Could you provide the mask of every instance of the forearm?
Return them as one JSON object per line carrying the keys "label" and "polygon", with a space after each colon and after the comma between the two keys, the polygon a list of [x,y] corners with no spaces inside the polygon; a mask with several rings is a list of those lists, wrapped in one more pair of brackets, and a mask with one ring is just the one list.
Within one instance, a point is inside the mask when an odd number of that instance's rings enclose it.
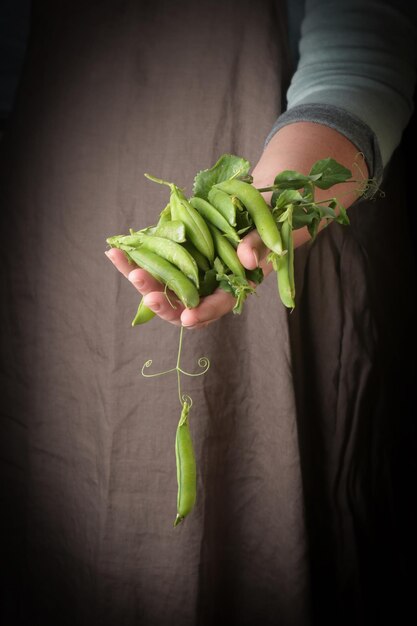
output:
{"label": "forearm", "polygon": [[[254,185],[259,188],[263,188],[272,184],[277,173],[283,170],[295,170],[305,174],[309,172],[314,162],[320,159],[331,157],[352,171],[353,177],[359,180],[368,178],[368,169],[363,159],[358,154],[358,149],[346,137],[330,127],[310,122],[298,122],[283,127],[272,137],[253,171]],[[316,200],[324,200],[335,196],[346,209],[359,197],[359,183],[343,183],[326,190],[317,190]],[[300,245],[310,238],[307,228],[294,231],[294,240],[296,246]],[[263,194],[269,203],[272,194]]]}
{"label": "forearm", "polygon": [[381,169],[385,167],[399,141],[413,109],[413,93],[416,82],[417,60],[417,3],[405,0],[305,0],[305,17],[302,23],[299,45],[300,56],[297,68],[287,93],[288,111],[279,117],[271,133],[288,121],[322,121],[345,135],[364,152],[371,169],[371,176],[380,180]]}

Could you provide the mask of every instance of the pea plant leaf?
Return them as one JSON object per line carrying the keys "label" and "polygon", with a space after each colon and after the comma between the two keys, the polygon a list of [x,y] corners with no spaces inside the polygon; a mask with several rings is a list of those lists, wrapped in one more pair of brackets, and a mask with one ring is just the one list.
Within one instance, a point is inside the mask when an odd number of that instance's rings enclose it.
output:
{"label": "pea plant leaf", "polygon": [[216,277],[217,273],[216,269],[212,268],[205,272],[204,277],[200,282],[199,289],[199,295],[202,297],[209,295],[213,293],[217,286],[217,281]]}
{"label": "pea plant leaf", "polygon": [[320,172],[311,173],[307,176],[295,171],[289,170],[284,170],[277,175],[274,180],[274,185],[278,186],[281,189],[289,189],[294,190],[303,188],[310,183],[316,181],[323,176]]}
{"label": "pea plant leaf", "polygon": [[301,228],[305,226],[311,225],[314,220],[318,220],[315,211],[309,210],[301,206],[296,206],[293,211],[292,218],[292,226],[294,230]]}
{"label": "pea plant leaf", "polygon": [[299,191],[292,189],[285,189],[281,191],[274,192],[272,201],[274,206],[278,209],[282,209],[289,204],[297,203],[303,200],[303,196],[301,195]]}
{"label": "pea plant leaf", "polygon": [[263,281],[264,277],[263,271],[261,267],[258,267],[252,270],[247,270],[245,271],[247,279],[253,282],[257,285],[261,283]]}
{"label": "pea plant leaf", "polygon": [[349,225],[350,221],[345,208],[342,204],[335,199],[330,203],[329,207],[330,206],[335,209],[336,208],[340,209],[339,210],[339,215],[337,216],[335,221],[343,225]]}
{"label": "pea plant leaf", "polygon": [[194,178],[193,190],[193,194],[208,201],[208,194],[212,186],[218,183],[228,180],[238,178],[242,178],[246,179],[251,166],[250,162],[243,158],[234,155],[224,154],[219,159],[214,166],[209,169],[200,171]]}
{"label": "pea plant leaf", "polygon": [[315,185],[321,189],[327,189],[336,184],[344,182],[353,177],[351,171],[340,164],[332,158],[327,158],[318,161],[313,165],[310,171],[310,176],[318,176],[315,181]]}

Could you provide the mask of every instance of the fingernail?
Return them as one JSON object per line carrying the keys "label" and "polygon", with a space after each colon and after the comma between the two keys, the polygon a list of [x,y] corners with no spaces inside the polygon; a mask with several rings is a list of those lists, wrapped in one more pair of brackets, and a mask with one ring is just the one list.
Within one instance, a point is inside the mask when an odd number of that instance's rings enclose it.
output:
{"label": "fingernail", "polygon": [[252,248],[252,250],[254,258],[256,265],[256,267],[259,267],[259,261],[258,252],[256,248]]}
{"label": "fingernail", "polygon": [[110,253],[110,251],[105,251],[105,254],[109,260],[113,263],[114,263],[114,262]]}
{"label": "fingernail", "polygon": [[185,328],[189,329],[193,328],[201,322],[196,321],[190,324],[186,324],[182,323],[182,326]]}
{"label": "fingernail", "polygon": [[145,302],[146,306],[152,310],[152,311],[157,312],[160,310],[160,304],[156,302]]}

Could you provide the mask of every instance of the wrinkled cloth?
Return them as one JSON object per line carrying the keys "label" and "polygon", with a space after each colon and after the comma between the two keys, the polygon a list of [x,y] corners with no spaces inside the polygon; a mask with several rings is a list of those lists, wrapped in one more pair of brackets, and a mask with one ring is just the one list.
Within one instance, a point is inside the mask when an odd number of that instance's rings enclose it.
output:
{"label": "wrinkled cloth", "polygon": [[176,507],[175,432],[180,413],[175,374],[146,380],[139,375],[144,362],[152,358],[151,373],[175,366],[179,329],[156,319],[144,327],[130,328],[139,296],[105,258],[105,237],[150,225],[167,202],[167,190],[143,178],[146,171],[191,190],[194,173],[213,164],[225,151],[258,161],[267,132],[280,112],[282,82],[287,70],[287,49],[282,7],[276,2],[139,2],[110,0],[98,3],[43,3],[35,5],[29,52],[16,106],[1,147],[2,387],[2,590],[1,615],[6,625],[209,626],[225,622],[232,626],[306,626],[331,622],[337,625],[399,623],[411,604],[413,537],[413,424],[406,407],[407,374],[404,361],[413,351],[410,249],[400,157],[394,159],[384,187],[387,196],[351,208],[351,227],[332,225],[296,253],[297,308],[291,314],[280,304],[273,276],[247,302],[242,316],[228,315],[201,332],[185,332],[182,368],[198,372],[197,359],[207,355],[212,366],[204,377],[182,378],[183,390],[194,398],[189,420],[199,472],[196,508],[181,525],[173,529]]}

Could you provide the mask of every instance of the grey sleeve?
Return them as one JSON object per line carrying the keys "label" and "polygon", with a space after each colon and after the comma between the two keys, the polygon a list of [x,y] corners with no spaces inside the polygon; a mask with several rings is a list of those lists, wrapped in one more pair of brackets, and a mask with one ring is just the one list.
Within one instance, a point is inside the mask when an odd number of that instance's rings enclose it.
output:
{"label": "grey sleeve", "polygon": [[299,121],[311,121],[328,125],[347,137],[365,156],[371,176],[380,179],[383,170],[401,139],[402,134],[413,112],[413,94],[416,82],[417,60],[417,3],[403,0],[306,0],[305,15],[302,25],[299,48],[300,56],[297,68],[287,93],[287,110],[276,121],[268,137],[267,142],[282,126]]}

